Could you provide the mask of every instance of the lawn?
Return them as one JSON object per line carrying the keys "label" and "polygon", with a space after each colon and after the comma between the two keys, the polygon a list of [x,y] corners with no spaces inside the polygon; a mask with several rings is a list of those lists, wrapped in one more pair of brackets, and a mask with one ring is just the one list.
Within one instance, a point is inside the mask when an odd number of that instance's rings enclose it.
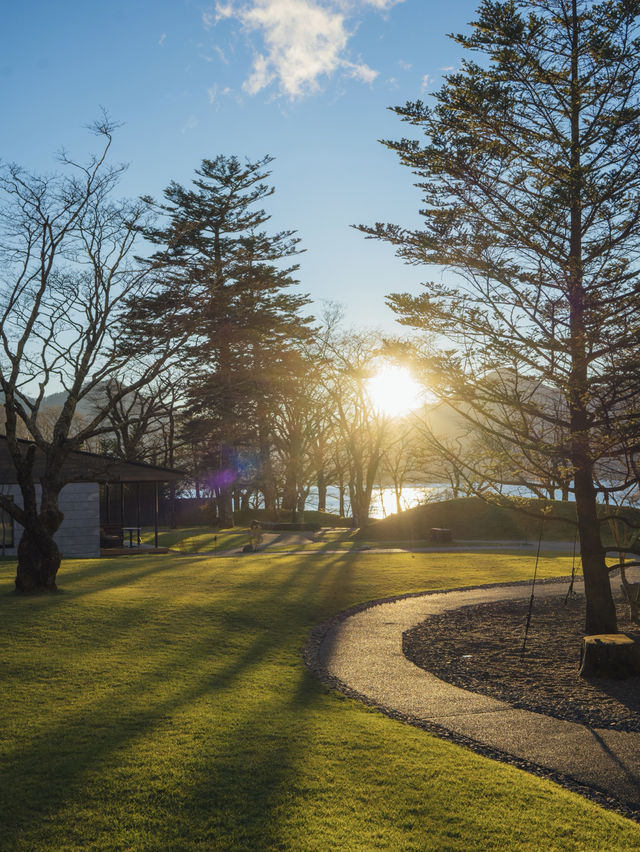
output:
{"label": "lawn", "polygon": [[[158,546],[167,547],[182,553],[214,553],[244,546],[249,540],[248,528],[234,528],[230,530],[215,530],[210,527],[200,525],[191,527],[182,527],[175,529],[160,529],[158,535]],[[141,540],[143,544],[150,545],[155,544],[155,533],[153,528],[147,527],[142,529]]]}
{"label": "lawn", "polygon": [[[63,562],[60,578],[61,594],[23,599],[12,594],[13,564],[0,562],[0,795],[2,803],[1,850],[299,850],[640,849],[640,827],[554,785],[445,742],[327,690],[303,666],[299,652],[311,627],[353,603],[403,592],[531,577],[533,557],[520,555],[361,553],[265,555],[238,557],[160,555]],[[568,574],[569,557],[542,558],[540,576]]]}

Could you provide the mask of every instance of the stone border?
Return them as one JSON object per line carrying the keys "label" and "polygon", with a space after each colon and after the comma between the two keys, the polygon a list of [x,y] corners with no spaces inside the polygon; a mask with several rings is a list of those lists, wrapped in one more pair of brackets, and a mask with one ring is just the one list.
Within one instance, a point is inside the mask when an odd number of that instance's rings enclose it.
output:
{"label": "stone border", "polygon": [[[365,705],[376,709],[388,717],[428,732],[442,739],[467,748],[480,755],[518,768],[544,779],[549,780],[607,809],[636,822],[640,823],[640,810],[620,800],[602,789],[585,785],[568,775],[550,770],[537,764],[515,756],[453,731],[435,723],[409,715],[379,703],[355,690],[338,678],[330,674],[321,661],[320,649],[326,637],[332,629],[355,614],[377,606],[411,598],[454,592],[461,592],[495,588],[518,587],[531,588],[531,581],[511,582],[414,592],[361,603],[353,606],[333,616],[311,630],[306,643],[300,650],[304,664],[326,686]],[[535,585],[568,585],[572,577],[538,579]]]}

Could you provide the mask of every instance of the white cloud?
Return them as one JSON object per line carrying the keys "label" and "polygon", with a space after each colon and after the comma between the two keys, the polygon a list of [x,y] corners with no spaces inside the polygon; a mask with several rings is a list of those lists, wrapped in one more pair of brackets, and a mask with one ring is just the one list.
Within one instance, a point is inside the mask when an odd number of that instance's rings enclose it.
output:
{"label": "white cloud", "polygon": [[198,121],[197,117],[192,114],[187,118],[187,120],[181,129],[181,134],[185,134],[191,130],[198,126]]}
{"label": "white cloud", "polygon": [[405,0],[363,0],[364,5],[369,5],[377,9],[382,11],[386,11],[392,7],[404,1]]}
{"label": "white cloud", "polygon": [[[222,98],[233,97],[237,100],[239,100],[238,95],[234,93],[233,89],[227,86],[221,88],[217,83],[215,83],[207,88],[207,96],[210,105],[217,106]],[[187,129],[192,129],[197,125],[187,123],[181,132],[186,132]]]}
{"label": "white cloud", "polygon": [[[256,94],[271,83],[275,77],[275,73],[270,70],[270,63],[268,59],[260,54],[258,54],[254,57],[253,70],[250,76],[243,85],[243,89],[252,95]],[[288,86],[296,85],[294,80],[287,82]]]}
{"label": "white cloud", "polygon": [[428,87],[435,82],[435,78],[428,73],[423,76],[421,83],[421,92],[425,92]]}
{"label": "white cloud", "polygon": [[233,2],[216,2],[215,17],[212,16],[211,13],[202,13],[209,15],[215,23],[222,19],[234,17],[235,12]]}
{"label": "white cloud", "polygon": [[158,45],[162,47],[163,46],[167,36],[166,32],[163,32],[159,40],[158,41]]}
{"label": "white cloud", "polygon": [[365,64],[355,64],[345,61],[342,64],[349,76],[365,83],[372,83],[378,75],[380,73]]}
{"label": "white cloud", "polygon": [[220,61],[227,65],[230,63],[226,56],[222,48],[218,45],[214,45],[214,49]]}
{"label": "white cloud", "polygon": [[[338,72],[364,83],[372,83],[379,73],[365,63],[351,61],[348,52],[348,43],[359,20],[369,7],[383,13],[402,0],[223,0],[215,6],[215,20],[236,19],[248,35],[261,38],[261,45],[254,44],[253,69],[243,85],[245,91],[253,95],[276,82],[282,94],[295,98],[319,90],[321,78]],[[213,12],[202,14],[205,25],[213,19]]]}

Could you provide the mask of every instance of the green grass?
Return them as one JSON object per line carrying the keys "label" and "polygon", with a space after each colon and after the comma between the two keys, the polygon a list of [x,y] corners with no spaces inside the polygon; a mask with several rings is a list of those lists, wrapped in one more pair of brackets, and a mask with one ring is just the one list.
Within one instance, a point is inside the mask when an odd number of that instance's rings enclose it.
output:
{"label": "green grass", "polygon": [[[573,541],[575,536],[575,502],[533,500],[519,501],[522,511],[488,503],[476,497],[466,497],[421,505],[373,523],[359,531],[359,538],[372,541],[428,539],[430,529],[436,527],[451,529],[455,540],[512,540],[537,542],[540,532],[540,513],[545,507],[549,513],[544,522],[543,539],[550,541]],[[621,512],[636,525],[640,527],[640,511],[627,507]],[[602,526],[603,540],[606,545],[614,545],[613,531],[606,522]],[[630,540],[627,525],[619,524],[620,541]],[[600,505],[599,510],[600,516],[615,514],[616,510]]]}
{"label": "green grass", "polygon": [[[174,529],[160,529],[158,536],[158,546],[163,547],[168,547],[176,551],[189,554],[222,551],[244,546],[248,541],[248,530],[244,528],[236,528],[221,531],[215,530],[208,526],[193,526]],[[154,544],[155,536],[153,528],[144,528],[141,533],[141,540],[143,544],[150,545]]]}
{"label": "green grass", "polygon": [[[299,650],[312,626],[353,603],[404,592],[531,577],[534,557],[505,554],[310,554],[232,558],[163,555],[64,562],[59,579],[63,593],[25,599],[12,594],[13,564],[0,562],[0,799],[2,806],[1,850],[402,850],[539,849],[586,850],[640,849],[640,827],[546,781],[489,760],[393,720],[325,688],[302,665]],[[540,576],[564,575],[571,569],[568,557],[545,557],[539,567]]]}
{"label": "green grass", "polygon": [[[263,522],[292,522],[292,511],[282,510],[272,512],[262,509],[251,509],[234,512],[234,519],[236,523],[248,526],[253,519]],[[303,521],[307,524],[318,524],[323,527],[351,528],[351,518],[344,518],[337,514],[310,509],[306,509],[303,514]]]}
{"label": "green grass", "polygon": [[[419,548],[445,548],[449,546],[436,544],[427,539],[409,541],[403,540],[372,539],[367,541],[358,530],[338,528],[324,528],[317,540],[310,539],[290,540],[288,532],[264,531],[269,537],[283,535],[282,541],[262,541],[261,550],[268,548],[270,553],[310,552],[321,553],[337,550],[354,551],[358,552],[368,548],[409,550]],[[169,548],[175,552],[186,554],[221,554],[227,551],[241,548],[250,541],[249,528],[242,526],[237,526],[230,530],[217,531],[208,526],[201,525],[174,529],[160,529],[158,539],[159,546]],[[141,534],[141,542],[146,545],[154,545],[154,529],[144,528]],[[509,539],[506,538],[504,547],[509,547]]]}

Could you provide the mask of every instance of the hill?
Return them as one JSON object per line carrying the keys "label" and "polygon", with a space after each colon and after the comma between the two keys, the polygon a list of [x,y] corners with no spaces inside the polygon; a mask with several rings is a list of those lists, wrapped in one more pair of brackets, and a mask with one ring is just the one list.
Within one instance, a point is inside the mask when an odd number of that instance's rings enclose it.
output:
{"label": "hill", "polygon": [[[427,540],[432,528],[447,528],[452,530],[453,538],[459,540],[503,540],[536,541],[539,535],[541,510],[548,507],[550,511],[544,522],[543,536],[544,540],[573,541],[575,534],[575,502],[530,500],[523,502],[520,510],[486,502],[476,497],[466,497],[421,505],[403,512],[372,523],[358,533],[359,538],[374,541],[386,541]],[[623,514],[630,520],[640,527],[640,511],[627,507]],[[601,515],[608,514],[607,507],[601,506]],[[612,543],[611,535],[605,537]]]}

